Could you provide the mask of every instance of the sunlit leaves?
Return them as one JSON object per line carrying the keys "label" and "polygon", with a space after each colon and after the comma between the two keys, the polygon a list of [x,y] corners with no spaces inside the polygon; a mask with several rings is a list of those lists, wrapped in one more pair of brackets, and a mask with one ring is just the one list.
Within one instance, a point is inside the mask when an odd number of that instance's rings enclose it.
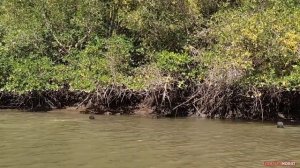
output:
{"label": "sunlit leaves", "polygon": [[286,88],[295,86],[296,82],[292,83],[283,80],[288,76],[294,73],[295,71],[293,67],[300,64],[299,49],[300,40],[299,32],[299,19],[300,15],[299,11],[300,7],[295,1],[271,1],[259,2],[249,1],[244,3],[244,6],[234,10],[224,10],[216,14],[211,25],[213,29],[210,35],[216,39],[217,43],[214,47],[213,51],[215,58],[224,57],[228,60],[232,60],[227,64],[232,64],[238,60],[242,59],[245,62],[251,62],[246,67],[247,74],[244,79],[249,84],[263,86],[268,86],[273,85]]}
{"label": "sunlit leaves", "polygon": [[43,58],[36,58],[24,59],[14,60],[11,64],[11,71],[6,84],[4,88],[5,90],[12,91],[23,92],[35,90],[57,90],[59,87],[58,82],[55,77],[57,77],[64,74],[58,74],[62,72],[56,71],[56,67],[53,67],[53,62],[44,56]]}
{"label": "sunlit leaves", "polygon": [[275,85],[279,87],[294,88],[300,85],[299,79],[300,51],[300,4],[298,0],[172,0],[91,0],[87,1],[77,0],[47,0],[43,1],[23,0],[1,0],[0,5],[0,88],[12,91],[20,91],[58,89],[64,84],[70,84],[71,89],[91,91],[99,85],[104,86],[112,84],[124,84],[130,88],[141,89],[157,84],[172,80],[177,80],[178,86],[183,87],[186,81],[192,80],[195,82],[223,80],[227,82],[238,82],[245,84],[264,86]]}

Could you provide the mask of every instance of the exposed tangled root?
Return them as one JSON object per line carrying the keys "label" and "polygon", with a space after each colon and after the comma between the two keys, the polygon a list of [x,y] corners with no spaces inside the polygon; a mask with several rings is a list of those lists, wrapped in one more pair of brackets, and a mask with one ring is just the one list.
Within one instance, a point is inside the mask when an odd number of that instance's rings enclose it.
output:
{"label": "exposed tangled root", "polygon": [[205,84],[190,84],[188,88],[178,88],[176,84],[168,83],[160,86],[156,86],[149,90],[139,91],[134,91],[121,86],[112,86],[104,88],[99,88],[91,93],[79,92],[74,92],[64,89],[58,91],[30,92],[25,94],[19,95],[11,93],[0,93],[0,108],[9,108],[28,109],[34,111],[46,111],[55,108],[62,108],[69,106],[85,107],[87,113],[104,114],[133,114],[138,110],[148,109],[148,114],[152,114],[159,117],[177,117],[198,116],[210,118],[233,118],[259,120],[278,120],[278,115],[282,118],[290,118],[299,119],[300,115],[300,92],[284,91],[279,89],[269,88],[243,88],[234,86]]}
{"label": "exposed tangled root", "polygon": [[79,106],[80,106],[84,105],[87,109],[87,111],[97,114],[101,114],[110,113],[114,114],[118,113],[125,114],[129,114],[133,113],[133,111],[140,103],[143,98],[142,94],[126,88],[122,86],[111,86],[109,87],[103,88],[99,88],[95,91],[91,93],[86,97],[84,101],[79,104]]}
{"label": "exposed tangled root", "polygon": [[288,118],[300,118],[300,111],[296,110],[300,108],[300,96],[299,92],[290,92],[273,88],[257,88],[253,87],[249,88],[244,88],[235,86],[219,85],[210,85],[202,83],[202,84],[196,85],[183,89],[176,87],[176,85],[166,85],[162,87],[158,87],[150,91],[149,91],[147,100],[148,104],[152,107],[158,116],[176,117],[197,116],[212,118],[233,118],[257,120],[277,120],[280,115],[287,119]]}
{"label": "exposed tangled root", "polygon": [[40,92],[36,91],[28,92],[23,94],[9,93],[0,93],[0,108],[13,109],[20,109],[32,111],[48,111],[52,109],[59,108],[63,108],[69,106],[73,106],[77,103],[83,100],[84,97],[86,97],[87,93],[83,92],[73,92],[63,89],[62,89],[58,91],[46,91]]}

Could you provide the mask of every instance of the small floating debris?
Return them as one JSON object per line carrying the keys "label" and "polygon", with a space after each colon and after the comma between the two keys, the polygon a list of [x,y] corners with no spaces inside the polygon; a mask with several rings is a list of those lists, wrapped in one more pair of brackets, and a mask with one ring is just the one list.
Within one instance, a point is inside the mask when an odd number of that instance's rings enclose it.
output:
{"label": "small floating debris", "polygon": [[90,115],[89,118],[90,120],[94,120],[96,118],[92,115]]}
{"label": "small floating debris", "polygon": [[277,122],[277,128],[284,128],[284,123],[282,122]]}

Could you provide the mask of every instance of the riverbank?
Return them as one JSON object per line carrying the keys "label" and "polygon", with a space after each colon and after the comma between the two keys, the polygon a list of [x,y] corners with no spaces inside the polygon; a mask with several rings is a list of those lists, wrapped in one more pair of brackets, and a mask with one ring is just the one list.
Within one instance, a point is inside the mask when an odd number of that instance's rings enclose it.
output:
{"label": "riverbank", "polygon": [[275,121],[283,119],[295,120],[300,118],[300,79],[300,23],[299,2],[279,0],[261,1],[233,1],[217,0],[208,2],[195,0],[187,1],[126,1],[96,1],[92,3],[62,1],[45,3],[37,1],[32,3],[2,0],[0,18],[0,108],[14,108],[32,111],[45,111],[69,107],[82,108],[83,113],[108,114],[116,115],[127,114],[152,115],[158,117],[195,117],[258,120],[270,120]]}
{"label": "riverbank", "polygon": [[78,110],[82,113],[90,113],[102,115],[136,115],[158,117],[195,117],[210,118],[233,119],[258,120],[272,121],[285,120],[299,120],[300,112],[300,93],[296,91],[286,91],[277,89],[255,88],[247,89],[239,87],[229,86],[218,86],[200,85],[182,89],[183,88],[173,87],[177,85],[166,85],[162,87],[155,87],[150,90],[136,91],[128,89],[123,86],[112,86],[104,88],[98,88],[96,91],[90,92],[71,91],[65,88],[58,91],[52,91],[30,92],[22,94],[6,93],[0,93],[0,108],[21,109],[31,111],[49,111],[55,109],[73,108]]}

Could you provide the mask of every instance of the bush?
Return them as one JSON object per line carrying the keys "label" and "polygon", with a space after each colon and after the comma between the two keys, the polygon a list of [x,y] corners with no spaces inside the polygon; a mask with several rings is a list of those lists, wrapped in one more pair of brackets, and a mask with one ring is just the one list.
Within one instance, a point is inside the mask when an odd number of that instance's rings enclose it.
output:
{"label": "bush", "polygon": [[276,85],[280,87],[283,86],[281,80],[292,73],[295,66],[299,65],[300,61],[299,55],[300,33],[300,23],[298,18],[300,17],[300,6],[294,1],[268,1],[268,4],[263,5],[258,3],[251,3],[236,10],[224,10],[219,12],[215,15],[211,24],[211,36],[218,42],[210,48],[211,49],[215,59],[224,58],[229,64],[233,64],[239,60],[242,66],[247,72],[244,79],[246,84],[264,86]]}
{"label": "bush", "polygon": [[182,86],[187,82],[193,80],[196,82],[201,82],[201,80],[203,80],[204,75],[206,72],[204,65],[193,58],[187,54],[184,53],[182,54],[172,52],[164,51],[157,54],[157,58],[156,62],[157,66],[162,72],[165,76],[168,76],[173,78],[174,80],[178,81],[179,85]]}
{"label": "bush", "polygon": [[4,89],[8,91],[17,92],[21,93],[35,90],[36,91],[51,90],[55,90],[59,89],[60,83],[56,79],[57,76],[64,75],[62,72],[58,72],[54,66],[53,62],[49,58],[45,57],[40,58],[36,57],[29,58],[25,58],[11,61],[11,71],[6,83]]}

